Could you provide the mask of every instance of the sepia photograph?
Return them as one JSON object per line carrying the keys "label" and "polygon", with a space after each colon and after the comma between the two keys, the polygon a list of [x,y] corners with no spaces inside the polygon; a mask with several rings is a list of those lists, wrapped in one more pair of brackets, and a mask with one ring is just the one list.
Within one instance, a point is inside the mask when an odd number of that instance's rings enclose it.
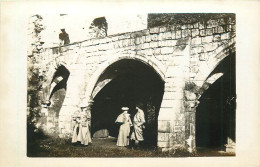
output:
{"label": "sepia photograph", "polygon": [[260,115],[259,110],[260,54],[259,50],[260,42],[260,2],[254,0],[248,1],[221,0],[207,1],[179,1],[173,0],[149,1],[145,0],[131,1],[120,0],[112,1],[40,1],[0,1],[0,8],[0,112],[0,167],[60,167],[110,166],[117,167],[172,167],[260,167]]}
{"label": "sepia photograph", "polygon": [[235,156],[236,150],[236,14],[232,13],[149,13],[113,15],[91,14],[74,15],[63,13],[46,14],[32,14],[28,19],[27,35],[28,41],[27,46],[27,157],[190,157]]}

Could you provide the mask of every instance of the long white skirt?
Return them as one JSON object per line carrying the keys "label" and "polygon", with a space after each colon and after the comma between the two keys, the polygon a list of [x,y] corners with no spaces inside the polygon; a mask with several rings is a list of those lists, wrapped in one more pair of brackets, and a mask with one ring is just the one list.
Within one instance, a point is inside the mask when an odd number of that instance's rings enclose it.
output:
{"label": "long white skirt", "polygon": [[121,125],[119,131],[119,133],[117,141],[117,146],[128,146],[129,144],[129,137],[130,129],[130,125],[129,123],[125,123]]}

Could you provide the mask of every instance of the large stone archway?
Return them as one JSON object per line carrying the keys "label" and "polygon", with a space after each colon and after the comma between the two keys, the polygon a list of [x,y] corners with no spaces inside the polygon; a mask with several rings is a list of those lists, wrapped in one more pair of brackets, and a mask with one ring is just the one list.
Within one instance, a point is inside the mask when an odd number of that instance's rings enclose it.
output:
{"label": "large stone archway", "polygon": [[144,111],[146,119],[146,123],[145,136],[148,139],[143,142],[147,145],[156,145],[157,141],[157,125],[160,106],[164,92],[164,82],[159,74],[153,68],[142,61],[134,59],[120,59],[110,65],[103,71],[93,89],[92,94],[93,101],[92,112],[92,135],[95,137],[97,130],[105,132],[109,131],[109,134],[114,137],[117,137],[118,128],[114,122],[116,118],[121,112],[121,107],[126,106],[130,108],[129,112],[133,118],[135,111],[135,106],[141,107]]}
{"label": "large stone archway", "polygon": [[155,59],[150,59],[147,57],[135,55],[116,55],[112,57],[107,61],[103,63],[99,66],[98,70],[93,73],[95,74],[92,74],[87,85],[85,94],[84,95],[84,99],[87,103],[91,103],[93,96],[92,98],[92,94],[94,90],[99,78],[104,71],[112,64],[118,61],[125,59],[136,60],[144,63],[154,69],[155,72],[160,76],[163,81],[165,77],[166,68],[165,67],[159,60]]}

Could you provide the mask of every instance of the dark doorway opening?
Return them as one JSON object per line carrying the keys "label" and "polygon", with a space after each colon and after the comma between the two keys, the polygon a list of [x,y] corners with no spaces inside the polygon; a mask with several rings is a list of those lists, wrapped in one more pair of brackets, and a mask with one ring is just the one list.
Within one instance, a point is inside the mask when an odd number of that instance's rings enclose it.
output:
{"label": "dark doorway opening", "polygon": [[200,99],[200,103],[197,108],[196,115],[196,146],[199,147],[213,148],[222,150],[225,148],[225,144],[227,144],[227,138],[231,138],[235,143],[235,131],[236,109],[236,87],[235,64],[235,53],[226,57],[216,68],[212,73],[212,74],[221,72],[225,74],[212,84],[203,94]]}
{"label": "dark doorway opening", "polygon": [[118,115],[122,112],[121,107],[125,106],[129,107],[129,111],[132,121],[136,112],[135,110],[135,106],[140,106],[143,110],[145,114],[146,122],[144,132],[144,136],[145,140],[144,144],[148,146],[152,145],[156,146],[157,140],[157,120],[160,107],[164,90],[164,83],[160,77],[152,68],[145,64],[141,62],[134,60],[121,60],[111,65],[104,73],[99,77],[104,79],[113,76],[111,81],[104,87],[99,92],[95,97],[93,106],[92,111],[92,135],[97,131],[101,129],[106,129],[109,131],[109,135],[113,137],[118,137],[119,125],[115,124],[115,121]]}

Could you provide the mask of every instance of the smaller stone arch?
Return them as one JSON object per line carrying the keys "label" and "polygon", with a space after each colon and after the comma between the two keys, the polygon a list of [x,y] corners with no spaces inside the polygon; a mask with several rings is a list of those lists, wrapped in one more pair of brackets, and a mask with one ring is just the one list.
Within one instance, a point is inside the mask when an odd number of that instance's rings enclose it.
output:
{"label": "smaller stone arch", "polygon": [[154,69],[154,70],[160,77],[164,82],[166,68],[165,67],[160,61],[155,58],[147,58],[142,56],[136,55],[116,55],[112,57],[111,57],[106,61],[100,65],[98,70],[94,72],[90,78],[89,82],[87,86],[83,101],[89,103],[93,102],[92,101],[92,93],[99,78],[109,66],[118,61],[125,59],[130,59],[140,61]]}
{"label": "smaller stone arch", "polygon": [[215,51],[216,52],[215,56],[214,56],[207,61],[202,63],[200,66],[199,70],[193,81],[193,82],[197,87],[201,88],[204,84],[212,72],[220,63],[224,58],[233,53],[235,53],[235,50],[236,46],[234,40],[234,38],[232,38],[228,44],[218,47]]}

